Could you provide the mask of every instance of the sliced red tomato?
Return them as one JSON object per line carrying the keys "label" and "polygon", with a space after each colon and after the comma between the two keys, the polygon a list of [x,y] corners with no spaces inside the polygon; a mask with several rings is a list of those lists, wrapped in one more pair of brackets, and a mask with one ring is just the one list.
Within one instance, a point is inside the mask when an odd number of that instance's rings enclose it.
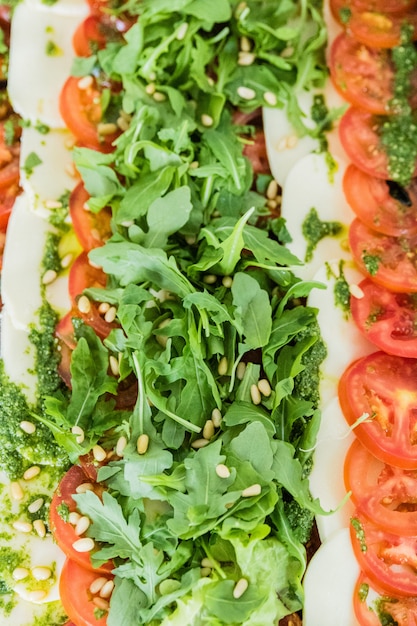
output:
{"label": "sliced red tomato", "polygon": [[[385,179],[390,179],[388,163],[388,158],[385,150],[380,141],[380,128],[384,118],[355,107],[352,107],[345,112],[341,119],[339,127],[339,134],[341,142],[348,156],[351,160],[358,168],[372,176]],[[417,175],[417,163],[414,174]]]}
{"label": "sliced red tomato", "polygon": [[119,42],[123,41],[123,33],[127,31],[131,24],[123,19],[108,15],[101,11],[97,11],[87,17],[77,28],[73,36],[73,45],[76,55],[87,57],[105,47],[110,42]]}
{"label": "sliced red tomato", "polygon": [[100,125],[103,121],[102,116],[102,110],[100,102],[102,87],[95,78],[91,75],[91,85],[80,87],[80,79],[71,75],[65,83],[61,91],[60,98],[60,111],[65,124],[74,135],[82,146],[87,147],[105,152],[111,152],[113,148],[112,143],[120,133],[119,130],[100,135],[99,132]]}
{"label": "sliced red tomato", "polygon": [[394,237],[379,233],[369,228],[357,218],[350,224],[349,235],[349,241],[352,254],[359,268],[375,282],[392,291],[403,293],[417,293],[417,234],[409,237],[404,236]]}
{"label": "sliced red tomato", "polygon": [[74,189],[70,195],[69,206],[70,215],[73,227],[78,240],[85,251],[89,251],[94,248],[103,245],[112,234],[111,225],[111,210],[105,207],[97,213],[89,210],[86,204],[90,197],[81,181]]}
{"label": "sliced red tomato", "polygon": [[350,425],[354,425],[361,416],[367,414],[370,418],[355,426],[354,432],[363,445],[373,454],[382,461],[406,469],[417,469],[417,360],[393,356],[382,352],[376,352],[355,361],[347,368],[340,379],[338,389],[339,399],[344,416]]}
{"label": "sliced red tomato", "polygon": [[361,569],[369,579],[373,587],[383,593],[398,596],[417,596],[417,536],[405,537],[385,531],[356,512],[353,516],[350,528],[352,544],[356,558]]}
{"label": "sliced red tomato", "polygon": [[[59,486],[52,499],[50,510],[50,527],[54,538],[66,556],[85,568],[91,570],[97,577],[97,573],[109,573],[114,567],[113,562],[108,562],[97,568],[93,567],[91,559],[90,552],[78,552],[72,545],[81,538],[75,533],[75,528],[69,521],[65,521],[65,514],[69,512],[73,512],[77,509],[76,504],[72,497],[76,492],[78,486],[85,483],[91,483],[91,480],[80,466],[72,466],[64,476],[60,482]],[[101,487],[95,485],[98,494],[101,494]]]}
{"label": "sliced red tomato", "polygon": [[89,263],[88,254],[85,250],[76,258],[71,267],[69,275],[69,294],[74,304],[76,304],[78,296],[82,294],[85,289],[92,287],[104,288],[106,285],[107,277],[101,268],[94,267]]}
{"label": "sliced red tomato", "polygon": [[[417,598],[403,597],[390,597],[375,593],[368,578],[363,574],[361,574],[355,587],[353,603],[356,617],[360,626],[383,626],[389,624],[394,624],[397,626],[416,626],[417,622]],[[368,593],[373,597],[373,601],[367,598]]]}
{"label": "sliced red tomato", "polygon": [[346,455],[344,475],[346,488],[352,493],[352,501],[359,512],[372,522],[388,532],[409,537],[417,535],[417,469],[409,470],[398,468],[380,461],[361,444],[359,440],[355,440]]}
{"label": "sliced red tomato", "polygon": [[[107,622],[107,615],[108,611],[104,607],[107,605],[100,600],[96,605],[94,598],[99,596],[94,596],[89,589],[92,584],[98,577],[97,572],[87,570],[71,559],[67,559],[62,570],[60,581],[60,598],[65,611],[70,619],[78,626],[106,626]],[[112,581],[114,577],[109,575],[102,577]]]}
{"label": "sliced red tomato", "polygon": [[[0,190],[6,189],[18,184],[20,175],[19,165],[20,149],[20,137],[21,131],[17,124],[17,118],[11,118],[0,122]],[[15,130],[13,139],[11,143],[7,140],[7,129],[10,128],[10,121],[14,126]]]}
{"label": "sliced red tomato", "polygon": [[392,14],[366,10],[358,11],[352,10],[348,24],[348,31],[360,42],[372,47],[387,48],[393,48],[401,44],[401,32],[403,24],[407,24],[413,26],[413,33],[412,38],[417,40],[417,15],[415,11],[410,11],[406,13]]}
{"label": "sliced red tomato", "polygon": [[370,176],[353,165],[349,165],[343,179],[343,187],[346,198],[353,211],[369,228],[384,234],[394,236],[417,234],[417,179],[413,179],[408,187],[404,188],[393,182]]}
{"label": "sliced red tomato", "polygon": [[415,294],[403,294],[391,292],[368,278],[359,284],[361,294],[359,298],[352,295],[350,304],[353,318],[360,331],[378,348],[390,354],[411,358],[417,358],[417,298]]}
{"label": "sliced red tomato", "polygon": [[0,190],[0,232],[6,232],[7,227],[9,219],[16,197],[20,193],[20,189],[17,183],[16,183],[8,187],[3,190]]}
{"label": "sliced red tomato", "polygon": [[384,115],[390,113],[389,102],[393,96],[393,81],[395,73],[391,60],[390,51],[371,48],[359,42],[354,38],[343,32],[334,41],[331,47],[329,67],[332,80],[335,87],[348,102],[374,114]]}
{"label": "sliced red tomato", "polygon": [[376,12],[382,14],[402,14],[406,13],[417,6],[417,0],[330,0],[330,7],[333,15],[338,22],[342,25],[347,25],[351,12]]}

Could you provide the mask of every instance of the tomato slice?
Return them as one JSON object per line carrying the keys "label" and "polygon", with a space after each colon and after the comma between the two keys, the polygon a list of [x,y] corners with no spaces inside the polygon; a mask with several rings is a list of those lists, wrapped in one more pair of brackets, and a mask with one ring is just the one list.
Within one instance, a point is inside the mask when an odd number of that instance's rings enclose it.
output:
{"label": "tomato slice", "polygon": [[369,579],[373,587],[386,594],[392,594],[396,596],[417,596],[417,536],[405,537],[387,532],[374,524],[356,512],[352,517],[350,529],[352,544],[356,558],[362,570]]}
{"label": "tomato slice", "polygon": [[[372,176],[385,179],[390,179],[389,170],[388,158],[380,140],[380,128],[384,118],[355,107],[352,107],[345,112],[340,121],[339,130],[339,134],[341,142],[348,156],[351,160],[358,168]],[[413,174],[417,176],[417,163]]]}
{"label": "tomato slice", "polygon": [[0,232],[6,232],[7,227],[11,212],[14,205],[15,200],[17,196],[21,191],[17,183],[5,189],[0,191]]}
{"label": "tomato slice", "polygon": [[[99,567],[93,567],[89,552],[77,552],[73,545],[80,537],[75,533],[75,528],[69,521],[65,521],[61,515],[63,510],[71,512],[76,511],[76,504],[72,497],[76,492],[77,487],[84,483],[91,483],[91,480],[80,466],[72,466],[64,476],[61,481],[52,499],[50,510],[50,523],[51,531],[56,541],[66,556],[82,566],[82,567],[90,570],[95,573],[100,572],[109,573],[114,567],[113,562],[108,562]],[[100,488],[96,485],[96,489],[99,493]]]}
{"label": "tomato slice", "polygon": [[376,352],[355,361],[346,369],[339,381],[339,399],[343,413],[348,423],[353,426],[363,414],[368,414],[369,419],[355,426],[355,434],[365,447],[381,461],[406,469],[417,469],[417,360],[388,355],[383,352]]}
{"label": "tomato slice", "polygon": [[115,16],[110,16],[101,11],[96,11],[87,17],[77,28],[73,36],[73,45],[76,55],[87,57],[99,50],[104,48],[109,42],[123,42],[123,33],[128,30],[132,23]]}
{"label": "tomato slice", "polygon": [[[388,624],[392,624],[398,626],[416,626],[417,622],[417,598],[403,597],[388,597],[385,595],[377,594],[370,583],[369,579],[362,573],[359,577],[354,592],[353,604],[356,617],[360,626],[383,626]],[[367,592],[374,597],[371,603],[367,597]]]}
{"label": "tomato slice", "polygon": [[357,218],[350,224],[349,235],[350,247],[354,258],[359,268],[374,281],[392,291],[403,293],[417,293],[417,265],[416,261],[417,241],[417,235],[393,237],[379,233],[369,228]]}
{"label": "tomato slice", "polygon": [[376,12],[382,14],[402,14],[406,13],[417,6],[417,0],[330,0],[330,7],[333,15],[338,22],[342,25],[346,25],[350,13],[355,12]]}
{"label": "tomato slice", "polygon": [[[14,118],[9,118],[9,120],[1,121],[0,124],[0,190],[6,189],[18,184],[20,175],[19,165],[20,149],[20,136],[21,132]],[[10,120],[14,126],[14,137],[12,142],[7,141],[7,124]]]}
{"label": "tomato slice", "polygon": [[401,13],[399,15],[393,14],[388,14],[375,11],[352,11],[348,23],[348,29],[355,39],[360,42],[372,47],[387,48],[392,48],[401,44],[401,30],[404,23],[411,25],[413,29],[412,39],[417,39],[417,16],[415,12]]}
{"label": "tomato slice", "polygon": [[102,89],[97,80],[91,75],[91,85],[85,87],[80,87],[80,79],[71,75],[65,82],[60,95],[60,111],[65,124],[74,135],[82,146],[110,153],[113,149],[112,143],[120,133],[119,129],[104,135],[99,135],[99,124],[103,122],[100,101]]}
{"label": "tomato slice", "polygon": [[92,266],[89,261],[87,252],[83,251],[74,261],[71,267],[69,275],[69,283],[68,287],[70,297],[75,305],[77,302],[77,298],[89,287],[95,287],[102,288],[106,287],[107,277],[101,268],[95,267]]}
{"label": "tomato slice", "polygon": [[[60,598],[64,608],[69,618],[78,626],[106,626],[108,610],[104,607],[108,606],[108,600],[101,598],[99,594],[93,595],[89,589],[93,582],[97,580],[98,576],[97,572],[87,570],[71,559],[67,559],[62,570],[60,581]],[[113,580],[114,576],[108,575],[104,576],[100,573],[100,578],[104,578],[108,581]]]}
{"label": "tomato slice", "polygon": [[85,206],[90,197],[81,181],[71,193],[69,201],[69,207],[70,215],[73,227],[78,240],[85,251],[89,251],[96,247],[102,246],[112,233],[111,226],[111,210],[105,207],[97,213],[91,211]]}
{"label": "tomato slice", "polygon": [[359,441],[355,439],[346,456],[344,472],[346,489],[352,493],[352,501],[359,512],[372,522],[388,532],[409,537],[417,535],[417,469],[409,470],[398,468],[380,461],[363,446]]}
{"label": "tomato slice", "polygon": [[393,81],[395,72],[391,61],[390,52],[368,47],[347,34],[342,32],[333,42],[330,53],[330,74],[335,87],[348,102],[374,114],[384,115],[390,113],[389,102],[393,96]]}
{"label": "tomato slice", "polygon": [[353,211],[369,228],[384,234],[394,236],[417,234],[417,179],[412,179],[410,185],[405,188],[395,183],[370,176],[352,164],[347,167],[343,180],[343,187],[346,198]]}
{"label": "tomato slice", "polygon": [[378,348],[390,354],[411,358],[417,358],[417,298],[415,294],[403,294],[391,292],[368,278],[359,284],[360,292],[359,297],[352,294],[350,304],[353,318],[360,331]]}

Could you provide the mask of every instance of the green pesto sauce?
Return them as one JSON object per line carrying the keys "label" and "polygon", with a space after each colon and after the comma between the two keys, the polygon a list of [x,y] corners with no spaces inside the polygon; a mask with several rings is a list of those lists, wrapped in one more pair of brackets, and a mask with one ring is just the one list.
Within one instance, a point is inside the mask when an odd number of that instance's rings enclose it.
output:
{"label": "green pesto sauce", "polygon": [[316,210],[313,206],[309,212],[302,225],[302,232],[307,244],[307,248],[305,258],[305,262],[308,262],[312,260],[314,251],[318,243],[325,237],[335,237],[340,235],[343,230],[343,226],[340,222],[332,221],[321,221]]}
{"label": "green pesto sauce", "polygon": [[334,158],[328,148],[328,142],[326,133],[332,129],[333,125],[332,117],[326,104],[324,96],[321,93],[314,96],[312,108],[311,109],[311,119],[315,122],[317,129],[317,137],[319,141],[319,151],[325,155],[326,163],[328,167],[330,183],[334,181],[334,175],[338,168],[338,166]]}
{"label": "green pesto sauce", "polygon": [[367,551],[367,547],[365,533],[362,525],[359,519],[357,518],[352,518],[351,521],[352,526],[355,532],[356,537],[359,542],[361,551],[365,553]]}
{"label": "green pesto sauce", "polygon": [[320,399],[319,387],[321,376],[320,366],[327,355],[327,349],[325,344],[321,337],[319,325],[316,322],[306,327],[304,331],[299,333],[296,340],[300,341],[307,338],[312,338],[316,340],[311,347],[302,355],[302,364],[305,368],[294,378],[294,391],[297,397],[312,403],[315,407],[319,407]]}
{"label": "green pesto sauce", "polygon": [[349,285],[345,277],[344,272],[344,261],[342,260],[339,264],[339,273],[335,274],[327,263],[327,274],[328,278],[333,275],[334,281],[334,302],[335,306],[339,308],[346,314],[350,314],[350,292]]}
{"label": "green pesto sauce", "polygon": [[408,184],[413,176],[417,157],[417,119],[416,114],[409,105],[409,98],[412,88],[412,74],[417,64],[417,51],[412,42],[412,35],[413,29],[409,26],[404,26],[402,30],[402,43],[392,50],[392,59],[395,67],[394,90],[394,96],[390,104],[395,114],[384,120],[381,126],[381,141],[388,155],[388,167],[390,178],[404,186]]}
{"label": "green pesto sauce", "polygon": [[45,247],[44,253],[42,261],[42,267],[44,272],[51,270],[57,273],[61,272],[61,260],[58,251],[58,245],[61,237],[56,233],[48,232]]}
{"label": "green pesto sauce", "polygon": [[362,259],[364,263],[365,267],[367,271],[371,276],[375,276],[377,273],[381,262],[381,258],[377,255],[368,254],[365,251],[362,255]]}
{"label": "green pesto sauce", "polygon": [[61,56],[63,53],[62,49],[54,42],[50,40],[46,43],[46,47],[45,49],[47,56]]}

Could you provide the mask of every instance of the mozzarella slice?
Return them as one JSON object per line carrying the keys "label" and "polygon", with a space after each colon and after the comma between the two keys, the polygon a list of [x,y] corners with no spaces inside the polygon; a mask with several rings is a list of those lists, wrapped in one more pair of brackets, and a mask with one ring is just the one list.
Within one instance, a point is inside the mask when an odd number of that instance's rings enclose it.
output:
{"label": "mozzarella slice", "polygon": [[45,11],[50,14],[69,15],[69,16],[76,15],[80,18],[88,13],[88,6],[86,0],[56,0],[53,4],[45,2],[42,0],[26,0],[27,4],[37,10]]}
{"label": "mozzarella slice", "polygon": [[[72,153],[73,137],[66,129],[52,129],[45,134],[39,131],[35,125],[24,129],[22,133],[21,144],[21,185],[26,192],[32,209],[46,218],[51,214],[51,202],[55,203],[65,192],[72,190],[76,183],[73,171]],[[34,168],[28,168],[26,165],[35,154],[40,162]]]}
{"label": "mozzarella slice", "polygon": [[346,500],[342,506],[341,503],[346,499],[346,491],[343,477],[345,457],[354,437],[342,413],[337,397],[335,397],[322,412],[320,427],[317,438],[317,444],[314,454],[314,464],[309,478],[310,482],[310,490],[314,498],[319,498],[321,505],[326,510],[335,512],[330,515],[317,516],[316,520],[320,538],[323,543],[335,532],[349,526],[351,516],[353,512],[353,506],[350,500]]}
{"label": "mozzarella slice", "polygon": [[330,258],[337,258],[350,259],[347,237],[348,231],[348,224],[353,220],[353,213],[346,201],[342,188],[342,178],[347,165],[339,160],[337,170],[332,177],[324,154],[309,154],[296,163],[289,173],[283,191],[281,212],[287,223],[287,228],[293,240],[287,246],[301,261],[305,261],[307,252],[308,242],[303,233],[303,223],[314,208],[320,220],[338,222],[343,226],[340,235],[333,237],[326,237],[319,241],[312,254],[312,259],[299,268],[294,268],[295,273],[301,278],[311,280],[319,268]]}
{"label": "mozzarella slice", "polygon": [[7,306],[4,306],[2,311],[1,334],[1,357],[3,361],[6,374],[12,382],[20,386],[24,392],[27,399],[30,403],[35,403],[36,399],[37,381],[37,377],[35,371],[35,352],[33,344],[30,343],[28,333],[24,330],[16,328],[8,312]]}
{"label": "mozzarella slice", "polygon": [[[75,3],[79,10],[65,14],[54,11],[39,10],[40,3],[27,0],[18,4],[14,12],[11,29],[11,37],[8,92],[13,107],[23,118],[35,123],[39,121],[51,127],[63,128],[64,124],[59,109],[59,95],[65,81],[70,74],[74,53],[72,45],[72,36],[83,16],[87,14],[87,6]],[[64,5],[69,6],[71,0],[67,0]]]}
{"label": "mozzarella slice", "polygon": [[[360,357],[375,351],[375,346],[364,337],[359,331],[349,315],[339,306],[335,302],[335,284],[340,272],[340,258],[323,265],[314,276],[314,280],[324,285],[325,289],[312,289],[307,301],[309,306],[317,309],[317,318],[320,328],[322,337],[327,347],[327,355],[321,366],[320,397],[323,408],[337,393],[338,380],[351,362]],[[351,259],[343,261],[343,275],[352,290],[359,283],[363,277],[355,267]]]}
{"label": "mozzarella slice", "polygon": [[14,598],[7,595],[2,597],[2,602],[0,605],[0,623],[4,626],[32,626],[38,624],[52,625],[53,624],[63,624],[65,620],[65,613],[60,602],[55,602],[47,604],[35,604],[19,598],[19,602],[16,602]]}
{"label": "mozzarella slice", "polygon": [[353,611],[353,597],[355,585],[359,575],[359,567],[353,552],[348,528],[339,531],[323,544],[312,558],[304,579],[305,601],[303,612],[303,626],[360,626]]}

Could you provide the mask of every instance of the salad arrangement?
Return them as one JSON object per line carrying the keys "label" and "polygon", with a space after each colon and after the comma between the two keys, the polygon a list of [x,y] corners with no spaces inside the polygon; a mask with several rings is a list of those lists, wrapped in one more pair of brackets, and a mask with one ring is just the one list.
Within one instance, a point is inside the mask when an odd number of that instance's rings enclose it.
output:
{"label": "salad arrangement", "polygon": [[[326,74],[323,52],[325,28],[316,2],[260,2],[136,1],[121,3],[91,1],[89,15],[73,37],[77,57],[60,96],[61,118],[75,137],[74,166],[82,179],[68,197],[59,198],[52,219],[56,230],[43,260],[43,284],[65,273],[58,241],[66,235],[68,211],[82,251],[70,266],[68,281],[72,309],[56,324],[56,340],[51,333],[58,318],[45,299],[33,339],[38,349],[38,402],[25,406],[25,399],[3,375],[3,389],[19,401],[19,418],[38,424],[37,437],[59,469],[74,464],[65,474],[51,504],[48,526],[68,558],[61,577],[60,595],[66,611],[75,624],[214,624],[273,624],[303,607],[301,580],[306,566],[305,544],[309,538],[315,513],[325,513],[309,493],[308,476],[319,420],[318,367],[325,354],[314,311],[303,302],[315,283],[299,280],[289,268],[301,263],[284,247],[289,236],[279,215],[279,191],[268,170],[258,111],[260,106],[285,107],[298,132],[318,134],[330,123],[326,115],[314,130],[308,132],[293,92],[321,86]],[[19,462],[0,461],[14,481],[35,461],[27,456],[27,433],[19,433]],[[2,404],[2,422],[14,413],[16,405]],[[40,165],[34,154],[24,168],[34,170]],[[57,363],[63,385],[50,364]],[[99,578],[102,587],[90,591]]]}

